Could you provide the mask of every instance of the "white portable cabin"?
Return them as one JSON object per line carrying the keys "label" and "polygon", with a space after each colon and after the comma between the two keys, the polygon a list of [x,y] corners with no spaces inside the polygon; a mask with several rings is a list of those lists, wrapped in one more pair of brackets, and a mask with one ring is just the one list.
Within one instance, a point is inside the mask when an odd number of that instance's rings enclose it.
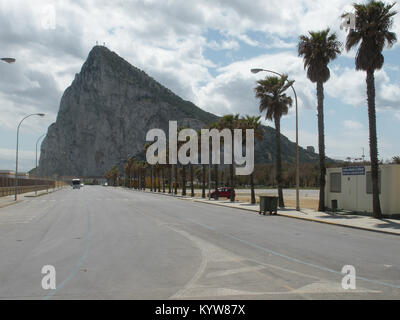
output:
{"label": "white portable cabin", "polygon": [[[327,169],[325,193],[325,200],[327,208],[335,209],[336,204],[338,209],[347,210],[357,212],[363,212],[370,213],[373,211],[372,206],[372,191],[371,166],[356,166],[358,167],[332,168]],[[395,164],[379,165],[379,177],[380,199],[381,210],[384,215],[400,215],[400,165]]]}

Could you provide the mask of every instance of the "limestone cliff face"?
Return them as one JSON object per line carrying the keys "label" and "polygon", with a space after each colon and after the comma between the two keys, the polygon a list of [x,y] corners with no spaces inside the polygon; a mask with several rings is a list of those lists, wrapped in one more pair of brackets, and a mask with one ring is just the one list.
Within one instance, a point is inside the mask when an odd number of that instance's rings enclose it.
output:
{"label": "limestone cliff face", "polygon": [[[169,120],[178,120],[178,125],[195,129],[199,129],[212,122],[216,121],[218,117],[197,107],[193,103],[183,100],[142,71],[134,67],[116,54],[103,46],[94,46],[81,70],[63,96],[56,122],[49,127],[47,135],[42,144],[38,174],[42,176],[101,176],[112,167],[131,155],[144,160],[145,135],[150,129],[159,128],[168,133]],[[255,157],[256,163],[266,163],[275,161],[276,156],[275,145],[275,130],[270,127],[264,127],[264,141],[256,142]],[[282,161],[295,162],[295,144],[282,135],[281,139]],[[317,161],[318,156],[300,148],[300,158],[302,162]]]}
{"label": "limestone cliff face", "polygon": [[178,120],[178,125],[197,129],[208,123],[215,121],[217,117],[200,109],[193,104],[183,100],[140,70],[134,67],[116,54],[103,46],[95,46],[91,51],[79,74],[75,78],[70,87],[66,89],[61,101],[60,108],[56,122],[49,127],[47,135],[42,144],[42,149],[39,166],[39,174],[43,176],[59,175],[64,176],[101,176],[114,165],[130,156],[143,156],[143,151],[147,130],[154,128],[161,128],[168,133],[168,120]]}

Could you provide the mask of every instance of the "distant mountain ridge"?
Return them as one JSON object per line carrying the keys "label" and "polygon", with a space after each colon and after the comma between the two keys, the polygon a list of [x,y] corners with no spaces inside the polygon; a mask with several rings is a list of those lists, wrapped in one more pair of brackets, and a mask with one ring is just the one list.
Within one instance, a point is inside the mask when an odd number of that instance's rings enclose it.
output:
{"label": "distant mountain ridge", "polygon": [[[76,75],[70,87],[66,89],[62,97],[56,122],[49,127],[47,135],[43,140],[38,172],[40,176],[101,176],[114,165],[121,163],[130,156],[143,157],[143,150],[146,132],[153,128],[159,128],[167,132],[170,119],[178,121],[178,125],[195,129],[200,129],[217,120],[218,116],[202,110],[189,101],[185,101],[142,71],[133,66],[115,53],[103,46],[95,46],[91,51],[79,74]],[[265,134],[264,141],[256,143],[256,162],[270,162],[275,160],[274,128],[264,127]],[[282,135],[282,160],[293,162],[295,158],[295,145]],[[305,161],[317,161],[317,155],[300,148],[300,160]]]}

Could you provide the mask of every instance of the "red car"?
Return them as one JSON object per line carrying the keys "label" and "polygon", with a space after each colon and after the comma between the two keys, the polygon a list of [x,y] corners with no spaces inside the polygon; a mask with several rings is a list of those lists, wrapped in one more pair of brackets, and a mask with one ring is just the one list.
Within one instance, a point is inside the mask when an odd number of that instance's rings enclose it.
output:
{"label": "red car", "polygon": [[[235,199],[235,191],[233,188],[229,187],[220,187],[222,188],[218,188],[217,191],[218,197],[225,198],[226,198],[230,199],[231,197],[232,192],[233,192],[233,196]],[[212,191],[211,194],[211,198],[215,198],[216,194],[216,191]]]}

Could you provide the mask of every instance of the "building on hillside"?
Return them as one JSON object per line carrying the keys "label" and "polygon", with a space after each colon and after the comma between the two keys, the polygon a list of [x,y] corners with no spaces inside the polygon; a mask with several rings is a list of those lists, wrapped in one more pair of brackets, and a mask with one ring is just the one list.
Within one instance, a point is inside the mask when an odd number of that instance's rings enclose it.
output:
{"label": "building on hillside", "polygon": [[315,148],[312,146],[307,146],[307,148],[306,148],[308,152],[315,153]]}
{"label": "building on hillside", "polygon": [[[371,166],[354,166],[356,167],[330,168],[327,169],[325,193],[325,199],[327,207],[331,209],[347,210],[357,212],[372,213],[372,191]],[[400,216],[400,165],[393,164],[379,165],[379,177],[380,201],[382,213],[389,216]]]}
{"label": "building on hillside", "polygon": [[[0,170],[0,177],[7,178],[15,178],[15,171],[9,170]],[[28,173],[20,172],[18,174],[18,178],[21,179],[29,179],[29,175]]]}

